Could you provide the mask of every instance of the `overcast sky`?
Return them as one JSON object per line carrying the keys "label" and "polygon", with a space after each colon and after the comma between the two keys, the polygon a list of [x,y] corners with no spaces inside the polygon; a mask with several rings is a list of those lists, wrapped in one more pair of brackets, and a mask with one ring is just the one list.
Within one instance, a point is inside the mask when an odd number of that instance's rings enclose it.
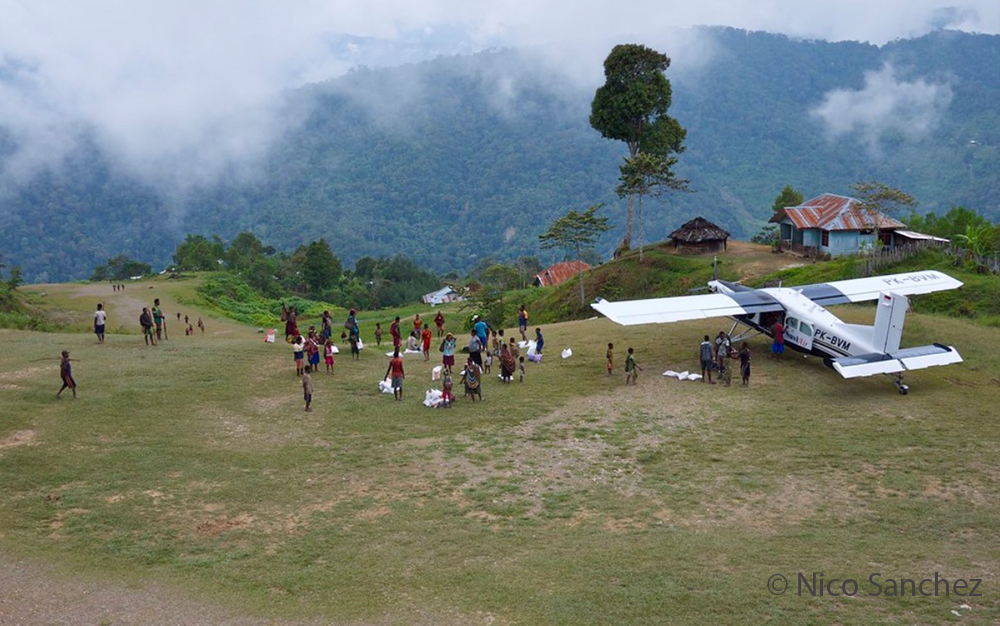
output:
{"label": "overcast sky", "polygon": [[923,34],[938,27],[996,34],[1000,28],[1000,0],[706,0],[692,1],[524,0],[401,0],[258,2],[251,0],[83,1],[0,0],[0,119],[21,146],[20,152],[0,165],[7,177],[28,176],[41,166],[54,164],[71,146],[76,128],[95,128],[102,146],[139,170],[162,171],[165,163],[186,163],[176,178],[211,177],[217,168],[244,155],[260,153],[280,128],[272,109],[282,89],[338,76],[354,65],[391,65],[495,47],[534,48],[575,79],[592,85],[600,82],[600,64],[612,44],[629,41],[651,44],[668,53],[678,65],[697,63],[711,53],[695,35],[664,35],[668,30],[695,25],[727,25],[809,38],[862,40],[876,43]]}

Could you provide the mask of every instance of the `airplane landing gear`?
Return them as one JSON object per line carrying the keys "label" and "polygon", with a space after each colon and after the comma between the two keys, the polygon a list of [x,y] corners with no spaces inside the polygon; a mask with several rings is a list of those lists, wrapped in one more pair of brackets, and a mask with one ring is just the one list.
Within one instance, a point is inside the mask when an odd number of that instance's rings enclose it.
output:
{"label": "airplane landing gear", "polygon": [[893,381],[899,391],[900,395],[907,395],[909,390],[908,385],[904,384],[901,374]]}

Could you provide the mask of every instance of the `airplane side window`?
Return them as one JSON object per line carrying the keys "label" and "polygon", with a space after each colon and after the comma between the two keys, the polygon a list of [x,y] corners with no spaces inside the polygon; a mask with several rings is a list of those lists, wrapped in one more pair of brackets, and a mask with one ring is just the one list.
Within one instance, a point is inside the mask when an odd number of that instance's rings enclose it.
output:
{"label": "airplane side window", "polygon": [[799,329],[801,333],[807,336],[812,336],[813,332],[811,326],[803,321],[800,325]]}
{"label": "airplane side window", "polygon": [[797,319],[792,317],[787,317],[785,323],[786,328],[790,328],[798,331],[799,324]]}

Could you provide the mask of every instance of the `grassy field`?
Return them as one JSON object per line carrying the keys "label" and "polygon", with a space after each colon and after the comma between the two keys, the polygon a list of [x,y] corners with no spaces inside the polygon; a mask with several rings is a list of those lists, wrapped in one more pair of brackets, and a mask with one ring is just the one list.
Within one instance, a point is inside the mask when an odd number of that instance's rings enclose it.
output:
{"label": "grassy field", "polygon": [[[381,352],[367,348],[357,364],[341,354],[334,375],[315,374],[314,413],[305,413],[288,346],[264,344],[256,329],[207,315],[192,306],[195,280],[130,283],[123,295],[101,285],[40,286],[31,297],[81,332],[54,334],[0,329],[0,552],[58,562],[84,578],[164,582],[254,615],[338,624],[816,624],[993,624],[1000,621],[1000,433],[995,426],[1000,394],[1000,330],[958,319],[916,314],[908,317],[905,345],[945,342],[959,347],[966,363],[911,374],[911,395],[900,396],[886,379],[842,380],[814,358],[770,362],[763,338],[750,342],[755,358],[752,385],[729,388],[665,379],[660,372],[694,368],[699,338],[723,327],[723,320],[626,329],[598,319],[545,326],[547,354],[520,385],[486,380],[484,402],[435,411],[420,405],[434,362],[407,360],[406,400],[398,404],[376,390],[387,363]],[[888,578],[983,578],[979,598],[868,596],[875,571]],[[173,325],[169,342],[147,349],[134,329],[141,304],[162,298],[165,312],[205,316],[208,333],[187,338]],[[857,597],[798,596],[797,573],[860,581]],[[644,369],[634,389],[603,371],[606,342],[613,341],[620,362],[631,345]],[[81,399],[56,401],[59,350],[72,350]],[[112,333],[102,347],[85,330],[97,299],[108,303]],[[850,306],[836,311],[849,321],[871,323],[872,310]],[[792,588],[779,597],[768,592],[767,582],[775,573],[788,577]],[[572,359],[557,357],[563,347],[573,347]]]}

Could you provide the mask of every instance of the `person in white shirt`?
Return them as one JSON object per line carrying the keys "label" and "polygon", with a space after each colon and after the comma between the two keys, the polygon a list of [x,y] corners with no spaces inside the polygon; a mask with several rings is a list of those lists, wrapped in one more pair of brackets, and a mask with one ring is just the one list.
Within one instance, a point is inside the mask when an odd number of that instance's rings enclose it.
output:
{"label": "person in white shirt", "polygon": [[105,336],[106,316],[106,312],[103,308],[103,304],[99,303],[98,302],[97,309],[94,314],[94,331],[97,336],[99,343],[103,343]]}

